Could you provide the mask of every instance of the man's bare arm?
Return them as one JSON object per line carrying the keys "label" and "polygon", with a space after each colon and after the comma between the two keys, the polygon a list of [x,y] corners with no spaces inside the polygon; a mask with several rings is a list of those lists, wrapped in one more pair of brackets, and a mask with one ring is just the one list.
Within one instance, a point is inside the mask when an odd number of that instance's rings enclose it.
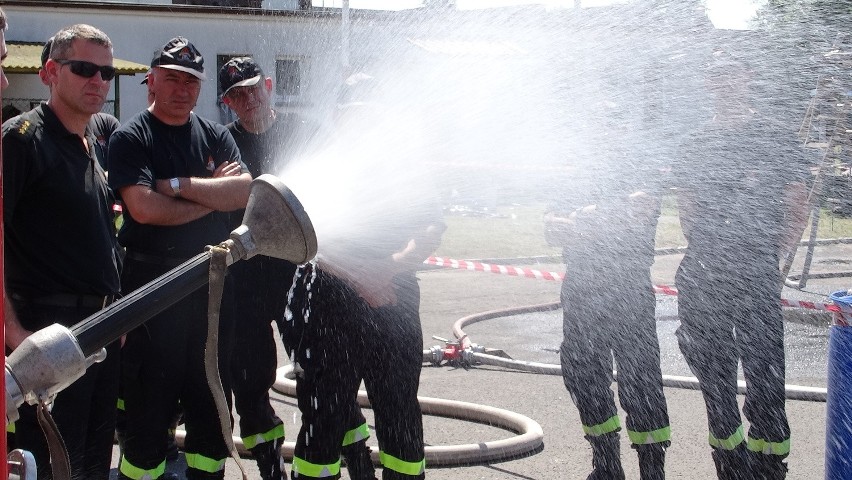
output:
{"label": "man's bare arm", "polygon": [[[187,201],[193,202],[215,211],[234,211],[245,207],[248,200],[252,178],[247,172],[235,176],[231,175],[210,178],[190,177],[179,177],[180,187],[180,198]],[[171,196],[174,196],[173,190],[169,184],[169,180],[157,180],[157,190]]]}
{"label": "man's bare arm", "polygon": [[179,198],[175,198],[161,194],[144,185],[132,185],[120,189],[119,191],[126,210],[136,222],[143,224],[170,226],[182,225],[200,218],[210,213],[212,209],[197,203]]}

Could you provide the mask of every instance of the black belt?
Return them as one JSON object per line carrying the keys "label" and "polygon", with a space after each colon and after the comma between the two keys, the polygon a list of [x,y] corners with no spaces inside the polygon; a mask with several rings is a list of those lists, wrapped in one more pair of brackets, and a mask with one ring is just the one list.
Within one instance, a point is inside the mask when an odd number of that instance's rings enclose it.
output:
{"label": "black belt", "polygon": [[93,295],[57,294],[43,296],[29,297],[15,293],[10,293],[10,298],[16,301],[48,306],[76,308],[97,308],[102,309],[111,304],[115,301],[116,295],[99,296]]}
{"label": "black belt", "polygon": [[148,254],[135,251],[127,251],[125,257],[137,261],[170,267],[175,267],[185,262],[187,259],[178,258],[174,257],[170,257]]}

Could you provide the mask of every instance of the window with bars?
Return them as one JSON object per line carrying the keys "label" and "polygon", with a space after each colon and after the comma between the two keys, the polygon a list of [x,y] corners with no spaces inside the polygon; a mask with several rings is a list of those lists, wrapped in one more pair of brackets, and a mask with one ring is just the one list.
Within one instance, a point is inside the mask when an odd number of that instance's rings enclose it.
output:
{"label": "window with bars", "polygon": [[295,58],[277,58],[275,66],[275,93],[280,96],[287,97],[298,97],[301,93],[301,79],[302,71],[301,59]]}

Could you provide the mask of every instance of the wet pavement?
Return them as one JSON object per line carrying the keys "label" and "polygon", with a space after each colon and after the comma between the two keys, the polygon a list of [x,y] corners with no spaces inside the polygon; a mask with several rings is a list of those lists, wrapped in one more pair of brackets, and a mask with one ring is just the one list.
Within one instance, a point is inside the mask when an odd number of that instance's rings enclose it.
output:
{"label": "wet pavement", "polygon": [[[544,431],[544,447],[539,453],[484,465],[471,465],[427,469],[427,477],[447,480],[560,479],[585,479],[591,464],[591,451],[582,435],[579,418],[559,376],[530,373],[482,364],[468,368],[423,366],[420,395],[475,403],[513,411],[538,422]],[[421,311],[425,348],[443,344],[431,335],[452,339],[452,326],[458,319],[480,312],[559,301],[559,282],[446,269],[421,271],[422,304]],[[668,479],[715,479],[715,473],[709,453],[705,410],[700,391],[666,388],[673,437],[666,468]],[[558,364],[556,350],[561,340],[561,321],[557,311],[526,315],[521,318],[499,318],[464,327],[473,342],[504,350],[515,359]],[[829,316],[826,312],[785,309],[785,339],[788,358],[788,383],[824,387]],[[788,400],[787,405],[792,431],[789,480],[824,478],[825,426],[825,403]],[[426,445],[443,446],[476,443],[512,437],[512,432],[478,423],[428,416],[424,417]],[[679,354],[674,336],[676,326],[676,297],[658,295],[658,322],[664,375],[691,375]],[[852,286],[852,278],[811,279],[803,291],[785,289],[783,298],[824,304],[828,293]],[[839,271],[836,260],[852,258],[852,246],[817,247],[813,268],[815,272]],[[274,405],[285,423],[290,440],[298,430],[299,421],[294,399],[274,393]],[[679,255],[658,256],[653,272],[654,284],[672,285]],[[628,478],[639,478],[635,456],[626,439],[622,439],[622,457]],[[544,271],[563,271],[559,264],[520,265]],[[227,479],[242,478],[233,461],[228,461]],[[258,478],[251,459],[243,459],[251,478]],[[801,271],[799,258],[790,273]],[[181,471],[180,463],[171,465],[170,470]],[[281,366],[288,362],[281,356]],[[365,410],[369,422],[372,414]]]}

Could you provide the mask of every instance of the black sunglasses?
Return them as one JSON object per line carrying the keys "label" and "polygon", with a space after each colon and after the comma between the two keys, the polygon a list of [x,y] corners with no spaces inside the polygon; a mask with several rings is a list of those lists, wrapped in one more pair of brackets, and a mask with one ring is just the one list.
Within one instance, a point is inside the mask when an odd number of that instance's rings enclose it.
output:
{"label": "black sunglasses", "polygon": [[85,78],[90,78],[100,71],[101,77],[104,81],[109,81],[113,79],[117,73],[115,67],[111,66],[100,66],[91,62],[76,60],[67,60],[55,59],[53,60],[61,65],[69,65],[72,73]]}

